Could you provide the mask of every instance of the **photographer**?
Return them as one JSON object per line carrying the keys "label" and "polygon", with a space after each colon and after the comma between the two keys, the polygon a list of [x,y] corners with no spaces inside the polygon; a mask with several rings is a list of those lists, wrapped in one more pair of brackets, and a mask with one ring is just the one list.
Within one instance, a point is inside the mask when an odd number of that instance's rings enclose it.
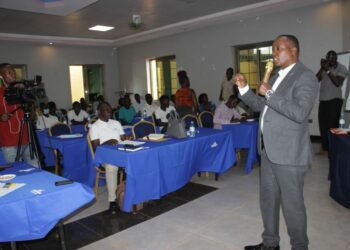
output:
{"label": "photographer", "polygon": [[[14,162],[16,157],[19,139],[21,123],[24,117],[24,112],[20,104],[9,104],[5,98],[5,90],[9,88],[11,84],[15,84],[16,78],[15,71],[11,65],[7,63],[2,63],[0,66],[0,75],[2,79],[2,83],[0,87],[0,101],[1,99],[0,108],[0,147],[2,147],[3,154],[7,162]],[[21,144],[21,156],[24,161],[34,166],[38,166],[37,159],[31,159],[29,145],[28,130],[26,126],[24,127]],[[18,84],[18,83],[10,87],[12,87],[20,89],[24,87],[23,84]]]}
{"label": "photographer", "polygon": [[319,122],[319,126],[321,137],[322,148],[319,154],[326,154],[328,151],[328,132],[330,128],[335,128],[339,126],[339,120],[343,102],[342,97],[342,92],[341,88],[345,78],[349,74],[345,66],[337,62],[337,55],[335,51],[332,50],[327,53],[326,59],[321,59],[321,65],[320,69],[316,75],[318,80],[320,83],[319,108],[318,115]]}

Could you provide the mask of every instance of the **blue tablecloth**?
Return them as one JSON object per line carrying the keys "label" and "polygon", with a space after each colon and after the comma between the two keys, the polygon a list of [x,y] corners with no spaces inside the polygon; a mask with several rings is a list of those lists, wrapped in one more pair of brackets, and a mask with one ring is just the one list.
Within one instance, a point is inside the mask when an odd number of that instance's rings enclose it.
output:
{"label": "blue tablecloth", "polygon": [[96,173],[96,169],[93,167],[91,154],[88,145],[87,141],[85,136],[78,138],[67,139],[63,139],[56,137],[45,136],[43,132],[39,137],[41,137],[41,147],[49,149],[58,149],[63,156],[63,177],[82,183],[91,187],[94,186]]}
{"label": "blue tablecloth", "polygon": [[[6,174],[16,174],[15,178],[6,182],[17,183],[25,183],[26,185],[4,196],[0,197],[0,216],[1,220],[0,227],[0,242],[17,241],[39,239],[45,237],[50,230],[62,219],[94,199],[94,195],[91,189],[78,183],[68,184],[70,185],[55,186],[53,182],[65,179],[60,177],[33,167],[25,163],[15,163],[14,167],[0,172],[1,175]],[[42,190],[41,194],[35,194],[30,191],[35,190]],[[31,171],[24,171],[33,168]]]}
{"label": "blue tablecloth", "polygon": [[330,185],[330,196],[335,200],[344,206],[350,209],[350,136],[344,135],[336,135],[329,132],[329,151],[330,169],[329,173]]}
{"label": "blue tablecloth", "polygon": [[124,211],[131,211],[132,205],[140,203],[147,200],[158,199],[162,196],[178,189],[185,185],[192,177],[196,173],[200,171],[205,171],[219,173],[223,173],[231,167],[235,162],[235,155],[232,146],[232,136],[230,132],[210,129],[201,129],[195,138],[177,139],[171,139],[161,142],[147,142],[143,146],[150,148],[134,152],[127,152],[118,150],[118,146],[103,145],[98,147],[95,154],[95,164],[107,163],[118,166],[125,167],[127,177],[125,194],[124,199]]}
{"label": "blue tablecloth", "polygon": [[233,139],[233,146],[235,150],[237,149],[244,148],[248,149],[247,162],[246,160],[245,172],[246,174],[250,173],[253,165],[255,163],[258,161],[257,144],[258,126],[258,122],[247,122],[236,124],[228,124],[222,125],[222,130],[231,132]]}

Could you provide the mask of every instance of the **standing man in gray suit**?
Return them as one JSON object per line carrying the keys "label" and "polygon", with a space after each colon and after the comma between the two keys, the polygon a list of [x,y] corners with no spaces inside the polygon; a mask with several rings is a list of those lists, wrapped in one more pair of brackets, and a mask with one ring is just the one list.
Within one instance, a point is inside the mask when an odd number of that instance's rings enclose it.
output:
{"label": "standing man in gray suit", "polygon": [[272,53],[275,66],[279,67],[278,73],[267,82],[262,82],[258,92],[263,96],[258,96],[250,90],[245,77],[241,74],[235,75],[235,83],[239,88],[240,98],[256,112],[261,111],[258,147],[261,158],[260,181],[260,205],[264,228],[262,235],[263,243],[256,245],[246,246],[244,250],[279,250],[279,213],[281,207],[286,222],[292,250],[303,250],[308,249],[307,224],[306,212],[303,195],[304,177],[312,161],[312,154],[308,123],[308,119],[318,91],[318,84],[313,72],[298,61],[299,53],[299,43],[296,37],[292,35],[279,35],[273,43]]}

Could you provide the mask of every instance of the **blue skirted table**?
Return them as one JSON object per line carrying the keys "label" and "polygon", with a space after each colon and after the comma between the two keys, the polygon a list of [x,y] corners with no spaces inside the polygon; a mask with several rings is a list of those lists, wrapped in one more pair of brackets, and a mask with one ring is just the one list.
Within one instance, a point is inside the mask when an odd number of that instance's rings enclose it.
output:
{"label": "blue skirted table", "polygon": [[257,162],[259,158],[258,156],[257,149],[258,124],[255,120],[254,122],[247,122],[232,124],[228,124],[222,125],[222,130],[231,132],[233,139],[233,146],[235,150],[244,148],[248,149],[248,153],[245,168],[245,173],[247,174],[251,172],[253,164]]}
{"label": "blue skirted table", "polygon": [[0,242],[10,242],[39,239],[45,237],[47,234],[59,221],[90,202],[95,198],[91,188],[76,182],[67,185],[55,186],[55,182],[64,180],[64,178],[39,169],[22,162],[23,163],[14,163],[13,167],[0,172],[0,175],[15,174],[15,178],[5,182],[26,184],[25,185],[1,197],[0,198],[0,216],[1,220],[0,227]]}
{"label": "blue skirted table", "polygon": [[350,136],[346,135],[337,135],[329,132],[329,154],[330,166],[329,170],[330,188],[330,196],[339,203],[345,207],[350,208]]}
{"label": "blue skirted table", "polygon": [[147,141],[144,145],[145,149],[134,152],[128,152],[120,150],[120,145],[115,146],[107,145],[98,146],[95,155],[95,164],[107,163],[117,166],[124,167],[127,177],[123,211],[131,211],[133,204],[138,204],[147,200],[158,199],[167,193],[175,191],[185,185],[192,177],[196,173],[202,171],[212,172],[221,174],[228,170],[236,162],[234,151],[232,147],[232,136],[230,132],[225,131],[201,128],[195,138],[175,139],[170,137],[167,141],[157,142],[151,142]]}

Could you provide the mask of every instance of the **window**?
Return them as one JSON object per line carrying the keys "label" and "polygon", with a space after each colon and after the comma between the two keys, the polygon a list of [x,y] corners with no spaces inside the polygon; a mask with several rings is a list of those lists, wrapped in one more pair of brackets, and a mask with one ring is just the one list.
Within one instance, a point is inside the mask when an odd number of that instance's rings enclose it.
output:
{"label": "window", "polygon": [[169,97],[173,94],[175,94],[178,88],[177,84],[176,65],[176,59],[174,55],[150,59],[146,61],[147,73],[147,89],[148,93],[151,93],[154,99],[159,99],[159,97],[165,94],[169,96]]}
{"label": "window", "polygon": [[236,51],[236,56],[238,64],[237,65],[237,71],[245,75],[249,84],[252,89],[257,89],[259,83],[262,79],[265,71],[265,65],[268,60],[272,59],[272,41],[263,43],[238,46],[233,49]]}
{"label": "window", "polygon": [[12,65],[15,71],[16,75],[16,80],[19,81],[25,79],[27,79],[27,66],[25,65],[13,64],[15,65]]}

